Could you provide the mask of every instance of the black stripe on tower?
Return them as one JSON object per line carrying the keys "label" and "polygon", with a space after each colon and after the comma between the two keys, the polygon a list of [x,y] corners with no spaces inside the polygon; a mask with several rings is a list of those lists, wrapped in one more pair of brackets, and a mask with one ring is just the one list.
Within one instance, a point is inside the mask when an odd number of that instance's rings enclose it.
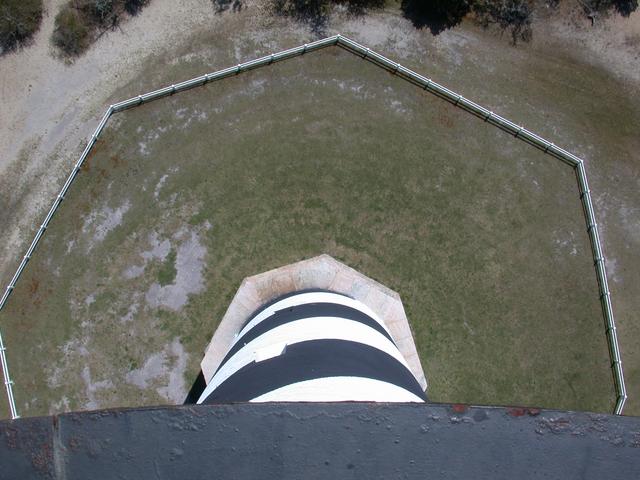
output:
{"label": "black stripe on tower", "polygon": [[280,326],[294,321],[308,319],[316,317],[331,317],[354,321],[365,325],[377,331],[383,335],[395,345],[393,339],[380,323],[364,313],[354,308],[342,305],[330,303],[309,303],[290,307],[277,311],[271,316],[263,320],[238,339],[237,341],[225,356],[215,373],[236,353],[246,345],[256,338],[273,329]]}
{"label": "black stripe on tower", "polygon": [[351,376],[367,378],[393,384],[410,392],[426,401],[426,396],[413,374],[400,362],[386,353],[368,345],[357,342],[341,340],[325,339],[301,342],[287,346],[283,354],[257,363],[253,362],[240,369],[219,385],[202,403],[208,404],[249,401],[262,395],[282,387],[304,381],[322,378]]}
{"label": "black stripe on tower", "polygon": [[318,289],[313,288],[309,289],[304,289],[296,291],[291,292],[280,296],[262,305],[249,316],[240,329],[241,332],[251,321],[266,309],[283,300],[300,295],[310,293],[326,293],[343,297],[353,300],[353,298],[345,294],[324,289]]}

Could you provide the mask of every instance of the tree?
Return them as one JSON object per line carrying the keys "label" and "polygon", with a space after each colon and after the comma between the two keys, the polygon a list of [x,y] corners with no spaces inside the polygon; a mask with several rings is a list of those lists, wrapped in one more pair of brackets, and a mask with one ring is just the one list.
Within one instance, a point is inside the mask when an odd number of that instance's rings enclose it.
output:
{"label": "tree", "polygon": [[69,0],[67,4],[62,7],[55,19],[55,28],[52,38],[52,43],[59,48],[62,54],[67,57],[80,55],[90,44],[106,32],[117,27],[122,19],[129,15],[137,15],[151,0]]}
{"label": "tree", "polygon": [[353,15],[361,15],[371,8],[379,8],[384,6],[385,0],[270,0],[270,6],[272,11],[276,14],[291,17],[309,24],[314,32],[318,34],[323,34],[333,5],[338,4],[346,6],[348,12]]}
{"label": "tree", "polygon": [[473,7],[473,10],[479,23],[486,27],[491,24],[496,24],[504,31],[510,31],[513,43],[516,44],[518,40],[529,41],[531,38],[531,20],[532,6],[529,0],[476,0]]}
{"label": "tree", "polygon": [[404,16],[412,21],[417,28],[427,27],[435,35],[460,23],[464,16],[468,14],[471,8],[472,0],[402,0],[401,7]]}
{"label": "tree", "polygon": [[605,14],[614,9],[623,16],[627,17],[638,8],[638,0],[579,0],[585,13],[594,21],[595,17],[600,13]]}
{"label": "tree", "polygon": [[42,0],[3,0],[0,3],[0,54],[8,52],[26,44],[39,28],[41,22],[43,11],[43,4]]}
{"label": "tree", "polygon": [[89,30],[82,19],[80,13],[75,9],[67,5],[60,10],[55,19],[55,25],[52,37],[52,43],[64,54],[68,56],[76,56],[83,52],[89,45]]}

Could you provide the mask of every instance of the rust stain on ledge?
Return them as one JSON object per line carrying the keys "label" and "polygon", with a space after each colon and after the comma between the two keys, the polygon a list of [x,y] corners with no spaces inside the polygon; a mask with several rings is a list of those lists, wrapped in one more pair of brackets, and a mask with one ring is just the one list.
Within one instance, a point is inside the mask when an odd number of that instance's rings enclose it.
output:
{"label": "rust stain on ledge", "polygon": [[506,409],[507,414],[514,417],[521,417],[526,415],[531,416],[536,416],[540,414],[541,410],[536,408],[518,407],[511,407]]}
{"label": "rust stain on ledge", "polygon": [[469,409],[468,405],[464,404],[454,404],[450,407],[452,411],[457,414],[461,414],[465,413]]}

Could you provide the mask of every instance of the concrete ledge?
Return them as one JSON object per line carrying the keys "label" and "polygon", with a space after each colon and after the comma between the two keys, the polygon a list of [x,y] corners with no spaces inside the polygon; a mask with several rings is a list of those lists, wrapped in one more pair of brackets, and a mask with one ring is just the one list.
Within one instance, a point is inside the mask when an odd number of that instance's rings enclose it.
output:
{"label": "concrete ledge", "polygon": [[640,467],[639,443],[640,417],[632,417],[521,408],[480,407],[436,404],[391,404],[347,402],[343,403],[290,403],[181,406],[71,413],[56,416],[0,422],[0,478],[15,479],[79,480],[126,479],[257,479],[271,480],[379,478],[505,480],[591,479],[626,480],[637,478]]}
{"label": "concrete ledge", "polygon": [[285,266],[244,279],[214,334],[206,350],[201,366],[205,381],[209,382],[242,326],[253,312],[266,303],[290,292],[314,288],[324,289],[347,295],[361,302],[373,310],[385,323],[399,349],[422,388],[426,390],[427,383],[413,339],[410,327],[399,294],[327,255],[323,255]]}

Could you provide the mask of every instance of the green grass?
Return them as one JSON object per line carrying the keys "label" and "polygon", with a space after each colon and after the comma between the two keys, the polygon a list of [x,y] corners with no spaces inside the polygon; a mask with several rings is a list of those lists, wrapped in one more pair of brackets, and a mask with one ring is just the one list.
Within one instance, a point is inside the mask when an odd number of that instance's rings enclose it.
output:
{"label": "green grass", "polygon": [[[528,405],[609,412],[613,404],[613,388],[590,251],[572,169],[469,115],[335,48],[263,69],[119,114],[111,121],[6,308],[6,341],[21,348],[10,350],[20,409],[26,415],[87,406],[89,393],[80,373],[88,365],[93,382],[110,380],[112,385],[92,392],[101,406],[166,403],[155,383],[141,389],[127,381],[127,374],[178,337],[188,354],[184,378],[194,379],[205,347],[243,277],[325,252],[401,293],[429,385],[429,399],[437,401]],[[193,234],[204,248],[203,287],[179,310],[150,306],[146,296],[154,283],[169,285],[179,277],[179,250]],[[83,228],[92,214],[128,204],[120,224],[98,242],[93,227]],[[165,260],[148,259],[143,275],[130,279],[123,273],[152,248],[151,233],[172,246]],[[123,320],[132,304],[138,307],[131,320]]]}
{"label": "green grass", "polygon": [[176,277],[177,272],[175,264],[176,258],[176,249],[171,249],[165,260],[162,264],[158,272],[157,279],[158,283],[162,286],[169,285],[173,283]]}

